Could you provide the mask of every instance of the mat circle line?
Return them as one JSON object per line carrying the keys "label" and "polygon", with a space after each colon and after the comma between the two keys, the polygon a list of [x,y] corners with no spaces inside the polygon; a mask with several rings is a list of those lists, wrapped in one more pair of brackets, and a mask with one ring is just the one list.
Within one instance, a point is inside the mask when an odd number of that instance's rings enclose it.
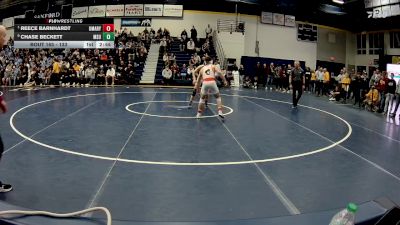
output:
{"label": "mat circle line", "polygon": [[[17,114],[26,109],[33,106],[53,101],[71,98],[106,95],[123,94],[192,94],[189,92],[114,92],[112,93],[100,93],[68,96],[49,99],[30,104],[23,107],[14,112],[10,118],[9,123],[14,132],[23,138],[33,143],[49,149],[73,155],[97,159],[130,163],[154,165],[171,166],[222,166],[239,165],[271,162],[299,158],[323,152],[328,150],[346,141],[352,135],[352,127],[346,120],[332,113],[316,108],[299,104],[298,106],[318,111],[332,116],[342,121],[348,128],[347,134],[341,139],[325,147],[303,153],[279,157],[253,160],[226,162],[199,162],[195,163],[187,162],[178,162],[156,161],[149,161],[128,159],[109,157],[101,156],[73,151],[46,144],[33,139],[19,131],[14,124],[14,119]],[[248,96],[237,95],[221,94],[223,96],[238,97],[242,98],[255,99],[286,104],[291,104],[293,103],[278,100]]]}
{"label": "mat circle line", "polygon": [[[158,115],[141,112],[136,111],[130,108],[135,105],[151,103],[188,103],[188,101],[169,101],[165,100],[167,101],[151,101],[137,102],[129,104],[125,107],[126,110],[130,112],[135,114],[147,116],[152,117],[164,118],[179,119],[196,119],[196,116],[176,116]],[[229,110],[228,112],[222,114],[225,116],[226,116],[233,113],[234,110],[233,109],[229,107],[224,105],[223,108],[225,108]],[[218,115],[212,115],[208,116],[201,116],[201,118],[211,118],[218,117]],[[211,103],[207,103],[210,105],[215,105],[217,104]]]}

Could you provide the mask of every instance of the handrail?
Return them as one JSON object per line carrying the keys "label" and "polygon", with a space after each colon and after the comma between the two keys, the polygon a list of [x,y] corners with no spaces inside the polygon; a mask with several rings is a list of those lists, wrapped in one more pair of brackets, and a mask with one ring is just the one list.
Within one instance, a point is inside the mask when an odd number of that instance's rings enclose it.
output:
{"label": "handrail", "polygon": [[219,19],[217,22],[217,28],[218,32],[223,31],[232,33],[233,32],[240,32],[244,34],[245,30],[245,23],[244,21],[232,20],[225,20]]}
{"label": "handrail", "polygon": [[214,47],[220,63],[221,69],[224,69],[226,64],[226,59],[224,51],[221,43],[218,36],[218,32],[216,31],[214,31],[213,36],[213,41]]}

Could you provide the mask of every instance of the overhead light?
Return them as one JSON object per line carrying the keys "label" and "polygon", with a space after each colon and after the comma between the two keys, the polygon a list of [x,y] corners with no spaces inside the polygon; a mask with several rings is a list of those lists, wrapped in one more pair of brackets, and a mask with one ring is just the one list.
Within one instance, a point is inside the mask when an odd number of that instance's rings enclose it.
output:
{"label": "overhead light", "polygon": [[344,0],[331,0],[335,3],[340,4],[344,4]]}

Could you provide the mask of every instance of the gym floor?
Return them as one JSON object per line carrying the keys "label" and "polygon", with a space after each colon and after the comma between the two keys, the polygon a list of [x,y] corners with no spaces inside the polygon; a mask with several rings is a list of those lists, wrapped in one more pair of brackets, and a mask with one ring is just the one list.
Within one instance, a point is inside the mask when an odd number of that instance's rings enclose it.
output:
{"label": "gym floor", "polygon": [[31,209],[58,212],[69,212],[95,206],[106,206],[116,220],[141,221],[217,221],[272,217],[308,213],[345,207],[348,202],[362,203],[385,196],[400,204],[400,135],[399,116],[391,119],[347,105],[339,104],[304,93],[298,109],[291,108],[291,95],[261,90],[222,90],[226,116],[225,123],[215,116],[215,105],[211,104],[206,113],[207,118],[195,119],[196,109],[186,107],[191,90],[168,88],[128,88],[124,87],[101,88],[13,89],[3,90],[10,111],[0,117],[1,134],[6,146],[0,168],[0,180],[15,186],[12,192],[0,195],[1,201]]}

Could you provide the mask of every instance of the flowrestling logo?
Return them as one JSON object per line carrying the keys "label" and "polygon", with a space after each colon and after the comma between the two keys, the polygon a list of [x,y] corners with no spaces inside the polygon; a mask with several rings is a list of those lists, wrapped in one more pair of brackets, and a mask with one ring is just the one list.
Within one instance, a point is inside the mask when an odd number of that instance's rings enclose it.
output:
{"label": "flowrestling logo", "polygon": [[151,18],[121,18],[121,27],[150,27],[151,25]]}

